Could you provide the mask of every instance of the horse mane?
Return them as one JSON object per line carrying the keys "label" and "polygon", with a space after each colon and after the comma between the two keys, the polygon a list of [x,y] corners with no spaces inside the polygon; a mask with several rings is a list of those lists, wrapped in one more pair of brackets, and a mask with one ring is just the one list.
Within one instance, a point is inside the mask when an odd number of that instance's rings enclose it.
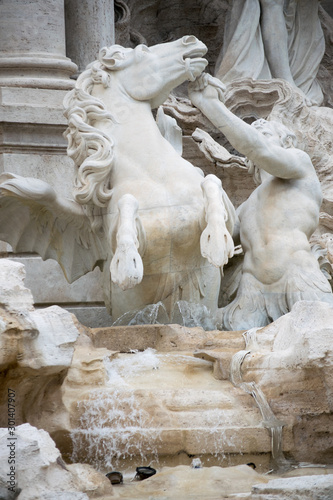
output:
{"label": "horse mane", "polygon": [[110,176],[114,162],[114,143],[111,137],[95,127],[94,123],[98,120],[110,120],[115,122],[114,118],[107,110],[102,100],[91,95],[94,85],[102,84],[106,89],[109,85],[110,76],[102,62],[96,61],[87,67],[77,80],[75,88],[65,96],[64,103],[65,110],[64,114],[68,121],[68,126],[64,134],[68,141],[67,153],[73,160],[77,168],[76,176],[73,194],[75,201],[83,206],[87,214],[91,219],[94,231],[102,227],[102,219],[103,207],[106,207],[112,195],[112,188],[110,184]]}

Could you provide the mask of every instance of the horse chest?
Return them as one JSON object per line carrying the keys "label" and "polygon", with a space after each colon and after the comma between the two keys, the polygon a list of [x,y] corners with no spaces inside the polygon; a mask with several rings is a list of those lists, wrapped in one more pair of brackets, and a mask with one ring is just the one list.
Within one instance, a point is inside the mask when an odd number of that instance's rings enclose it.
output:
{"label": "horse chest", "polygon": [[172,271],[178,271],[188,267],[189,257],[193,265],[193,257],[197,256],[198,261],[202,259],[199,249],[199,243],[201,231],[200,226],[200,217],[195,207],[188,205],[184,205],[150,210],[139,210],[139,214],[143,224],[146,234],[146,250],[143,256],[143,260],[146,267],[146,271],[154,272],[163,268]]}

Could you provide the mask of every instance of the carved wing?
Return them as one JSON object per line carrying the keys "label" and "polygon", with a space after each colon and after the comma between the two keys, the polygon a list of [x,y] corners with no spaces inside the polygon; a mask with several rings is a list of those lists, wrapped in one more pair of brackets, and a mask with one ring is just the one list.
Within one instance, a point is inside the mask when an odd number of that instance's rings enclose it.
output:
{"label": "carved wing", "polygon": [[71,283],[97,266],[102,269],[103,263],[106,258],[102,235],[100,236],[93,232],[88,218],[80,205],[57,194],[53,188],[45,182],[38,179],[21,177],[13,174],[5,173],[0,176],[0,239],[10,243],[15,252],[36,252],[45,260],[51,258],[57,260],[61,267],[67,280]]}

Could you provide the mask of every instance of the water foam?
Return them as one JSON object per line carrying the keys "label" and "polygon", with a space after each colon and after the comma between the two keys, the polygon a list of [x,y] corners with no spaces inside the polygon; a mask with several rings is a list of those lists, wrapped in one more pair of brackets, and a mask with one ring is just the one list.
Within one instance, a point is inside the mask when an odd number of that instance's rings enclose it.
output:
{"label": "water foam", "polygon": [[124,359],[120,358],[110,361],[107,357],[104,361],[105,369],[108,377],[107,385],[110,389],[94,390],[90,392],[88,398],[78,403],[79,422],[77,426],[71,433],[73,445],[72,462],[86,462],[103,471],[116,468],[122,460],[130,460],[138,456],[143,463],[149,454],[158,464],[158,445],[160,438],[160,428],[151,428],[150,416],[140,403],[140,398],[126,381],[126,377],[133,376],[147,370],[157,369],[160,361],[152,348],[141,353],[137,353]]}

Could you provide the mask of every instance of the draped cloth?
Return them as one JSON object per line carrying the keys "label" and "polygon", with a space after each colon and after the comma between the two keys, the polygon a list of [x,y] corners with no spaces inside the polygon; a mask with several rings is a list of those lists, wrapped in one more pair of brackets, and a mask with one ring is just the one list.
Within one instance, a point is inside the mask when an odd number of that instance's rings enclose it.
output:
{"label": "draped cloth", "polygon": [[[268,79],[272,78],[270,69],[265,53],[261,30],[261,9],[259,0],[233,0],[232,8],[227,15],[223,47],[217,61],[215,75],[225,83],[229,83],[238,78]],[[288,49],[290,69],[295,83],[311,101],[314,105],[321,105],[323,98],[323,94],[316,78],[320,63],[325,51],[325,44],[323,31],[318,16],[318,0],[286,0],[284,7],[285,20],[288,34]]]}

